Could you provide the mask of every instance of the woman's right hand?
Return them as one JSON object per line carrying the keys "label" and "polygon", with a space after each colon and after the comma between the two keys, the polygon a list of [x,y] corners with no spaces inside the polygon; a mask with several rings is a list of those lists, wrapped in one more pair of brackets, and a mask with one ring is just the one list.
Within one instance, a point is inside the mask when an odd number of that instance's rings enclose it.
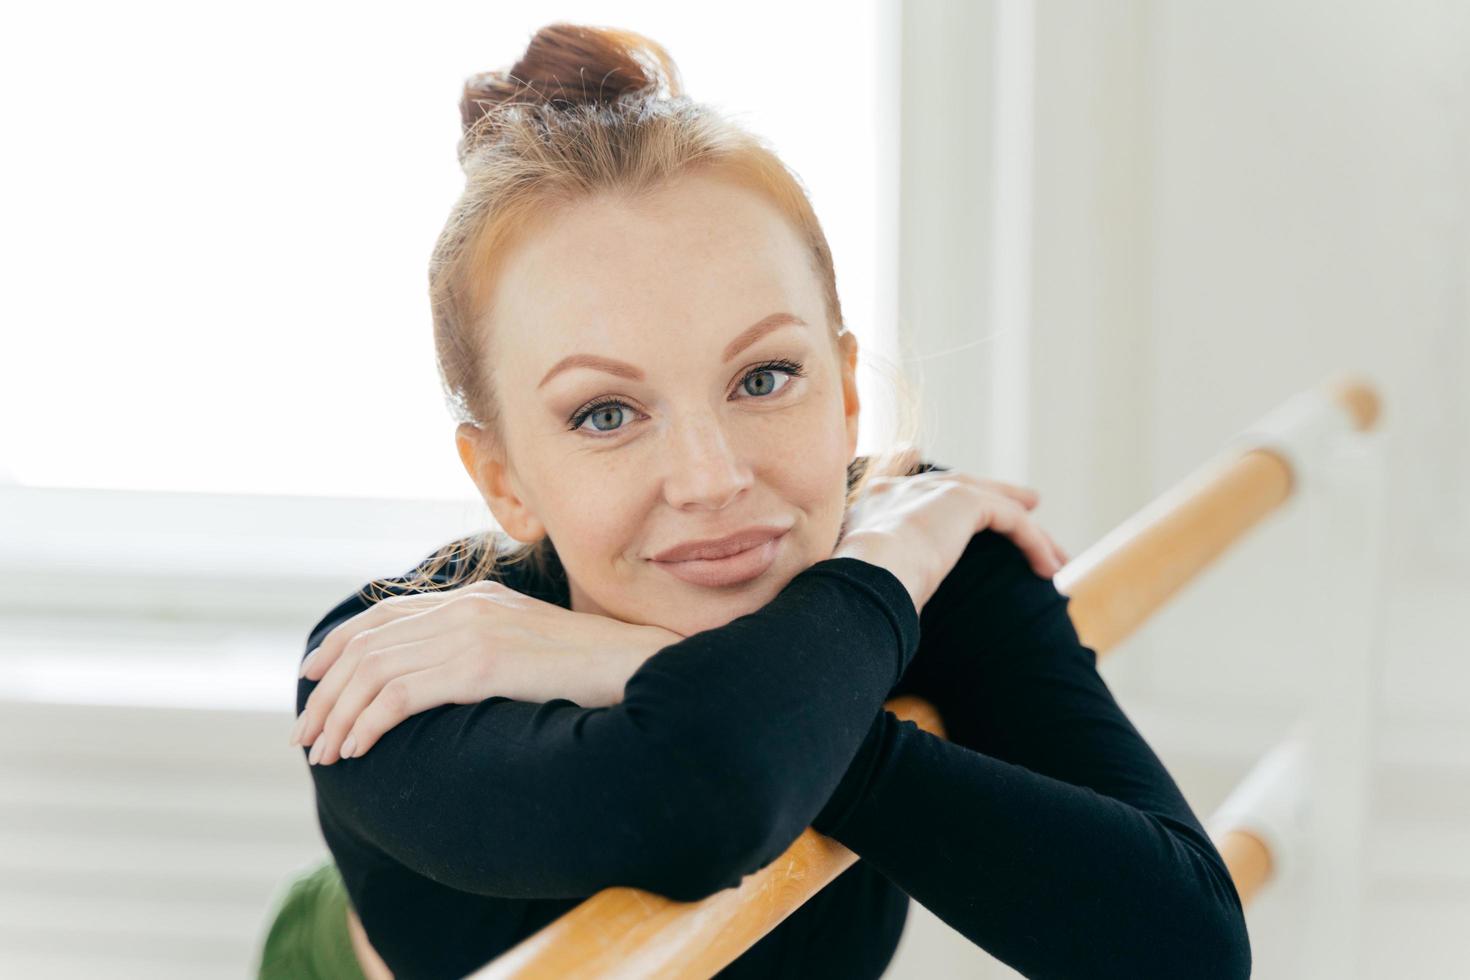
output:
{"label": "woman's right hand", "polygon": [[384,733],[413,715],[444,704],[472,704],[494,696],[536,703],[564,697],[586,708],[619,703],[628,678],[655,652],[684,638],[661,627],[627,623],[602,615],[574,611],[517,591],[497,580],[484,580],[451,589],[387,597],[334,627],[302,666],[301,676],[317,682],[298,720],[290,743],[313,746],[308,760],[313,766],[364,755]]}
{"label": "woman's right hand", "polygon": [[912,475],[873,475],[849,512],[846,529],[831,557],[854,557],[882,566],[894,574],[907,589],[920,612],[958,561],[974,534],[988,527],[1012,539],[1029,558],[1038,575],[1051,578],[1066,559],[1062,551],[1032,518],[1027,505],[1012,492],[1015,488],[953,470],[932,470]]}

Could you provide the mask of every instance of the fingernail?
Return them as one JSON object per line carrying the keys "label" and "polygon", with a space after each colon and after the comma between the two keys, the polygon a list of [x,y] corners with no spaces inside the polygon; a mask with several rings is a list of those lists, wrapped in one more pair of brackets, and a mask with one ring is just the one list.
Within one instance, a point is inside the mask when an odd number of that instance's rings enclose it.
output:
{"label": "fingernail", "polygon": [[298,719],[292,730],[288,744],[291,746],[296,746],[300,745],[302,736],[304,733],[307,717],[303,713]]}
{"label": "fingernail", "polygon": [[315,741],[312,749],[309,755],[308,760],[310,765],[317,765],[323,753],[325,742],[324,737],[318,737]]}
{"label": "fingernail", "polygon": [[300,668],[299,676],[304,678],[310,665],[318,652],[319,648],[311,651],[303,661]]}
{"label": "fingernail", "polygon": [[355,750],[356,742],[355,733],[349,735],[343,744],[339,754],[341,758],[347,758],[351,756]]}

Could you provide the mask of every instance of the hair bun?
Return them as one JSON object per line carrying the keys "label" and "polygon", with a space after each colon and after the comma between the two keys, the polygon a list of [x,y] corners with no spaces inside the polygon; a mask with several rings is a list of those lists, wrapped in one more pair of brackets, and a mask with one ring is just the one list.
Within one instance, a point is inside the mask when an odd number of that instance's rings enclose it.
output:
{"label": "hair bun", "polygon": [[523,56],[511,68],[481,72],[467,79],[460,105],[464,133],[468,133],[502,105],[532,103],[557,108],[613,103],[630,94],[650,97],[683,95],[678,69],[660,44],[632,31],[559,22],[544,26],[534,33]]}

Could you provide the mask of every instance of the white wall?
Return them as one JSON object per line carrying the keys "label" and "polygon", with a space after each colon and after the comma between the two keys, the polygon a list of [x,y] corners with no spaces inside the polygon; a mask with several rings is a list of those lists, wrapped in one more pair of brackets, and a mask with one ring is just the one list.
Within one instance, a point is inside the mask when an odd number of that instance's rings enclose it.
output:
{"label": "white wall", "polygon": [[[1029,5],[1034,19],[1028,320],[1023,358],[962,363],[925,390],[928,418],[942,420],[934,442],[984,474],[1023,480],[1043,493],[1038,517],[1075,554],[1210,457],[1226,439],[1289,396],[1344,368],[1368,374],[1384,397],[1382,451],[1388,463],[1381,607],[1355,608],[1332,568],[1350,568],[1364,530],[1299,499],[1271,517],[1103,664],[1103,675],[1204,815],[1320,690],[1341,638],[1370,657],[1372,767],[1362,975],[1439,976],[1468,969],[1459,932],[1435,925],[1470,921],[1470,830],[1463,821],[1470,790],[1470,656],[1452,609],[1470,599],[1470,32],[1470,6],[1449,0],[1368,3],[1117,0],[1106,4],[1050,2]],[[1283,888],[1251,908],[1258,977],[1310,976],[1320,963],[1300,961],[1300,897]],[[965,443],[981,403],[986,425],[1011,419],[1028,433],[1021,455]],[[994,92],[979,62],[996,59],[994,32],[972,37],[970,98]],[[960,92],[905,123],[905,130],[973,118]],[[934,268],[929,249],[945,247],[918,223],[903,247],[906,269]],[[910,296],[903,321],[933,331],[936,296]],[[1025,372],[1008,403],[975,389],[1011,369]],[[982,960],[954,947],[954,975],[986,975]],[[984,23],[969,4],[922,4],[926,21],[958,8]],[[948,143],[984,160],[990,151],[951,133]],[[972,332],[994,329],[982,295]],[[968,181],[952,189],[962,202],[975,192]],[[944,70],[929,63],[916,69],[923,80]],[[994,283],[983,271],[962,289]]]}

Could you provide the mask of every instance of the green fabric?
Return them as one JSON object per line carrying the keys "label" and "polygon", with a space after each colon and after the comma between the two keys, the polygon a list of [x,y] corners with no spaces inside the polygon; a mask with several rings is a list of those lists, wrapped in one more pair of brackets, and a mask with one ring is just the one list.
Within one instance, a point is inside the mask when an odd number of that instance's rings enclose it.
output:
{"label": "green fabric", "polygon": [[272,905],[273,911],[261,954],[257,976],[261,980],[366,980],[353,949],[346,919],[349,900],[338,869],[329,857],[324,862],[303,871],[282,887]]}

